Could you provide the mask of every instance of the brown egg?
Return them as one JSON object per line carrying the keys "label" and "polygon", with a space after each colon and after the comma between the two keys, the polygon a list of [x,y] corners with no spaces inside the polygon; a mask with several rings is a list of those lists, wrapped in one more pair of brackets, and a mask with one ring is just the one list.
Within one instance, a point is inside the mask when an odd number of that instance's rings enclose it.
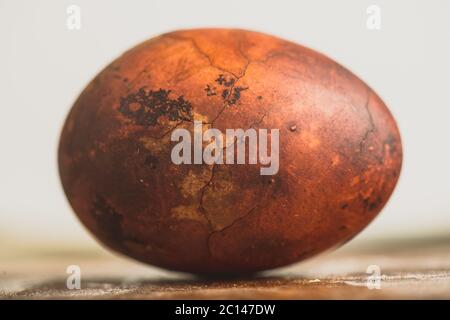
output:
{"label": "brown egg", "polygon": [[[249,273],[287,265],[340,245],[356,235],[377,215],[389,198],[398,179],[402,160],[401,140],[393,117],[377,94],[348,70],[321,54],[297,44],[261,33],[227,29],[200,29],[171,32],[149,40],[128,51],[105,68],[83,91],[72,108],[64,126],[59,147],[59,169],[65,192],[80,220],[104,245],[120,253],[152,265],[174,270],[198,273]],[[261,169],[269,166],[260,155],[253,164],[248,156],[243,163],[206,163],[206,158],[200,158],[200,163],[174,163],[172,152],[179,142],[173,138],[175,130],[187,132],[194,138],[194,121],[201,121],[202,133],[213,127],[225,136],[226,129],[252,129],[258,134],[267,132],[271,154],[276,155],[273,142],[279,142],[277,170],[263,175]],[[263,150],[259,135],[256,147],[248,142],[247,157],[254,149]],[[228,140],[224,147],[234,148],[237,140]],[[196,145],[204,149],[208,145],[207,140]]]}

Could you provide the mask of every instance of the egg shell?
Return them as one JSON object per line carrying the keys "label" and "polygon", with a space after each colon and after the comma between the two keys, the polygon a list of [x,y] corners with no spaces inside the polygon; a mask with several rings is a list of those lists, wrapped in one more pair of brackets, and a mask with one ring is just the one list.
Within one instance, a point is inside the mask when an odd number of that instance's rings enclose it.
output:
{"label": "egg shell", "polygon": [[[230,29],[198,29],[171,32],[146,41],[126,52],[97,75],[82,92],[71,109],[62,132],[59,149],[59,171],[67,198],[80,220],[101,243],[115,251],[143,262],[172,270],[208,274],[257,272],[294,263],[346,242],[360,232],[380,212],[392,193],[399,176],[402,160],[401,140],[395,121],[380,97],[353,73],[322,54],[292,42],[258,32]],[[175,129],[185,129],[193,133],[193,120],[202,121],[204,129],[279,129],[279,171],[273,175],[261,175],[261,164],[174,164],[170,155],[175,143],[170,138]]]}

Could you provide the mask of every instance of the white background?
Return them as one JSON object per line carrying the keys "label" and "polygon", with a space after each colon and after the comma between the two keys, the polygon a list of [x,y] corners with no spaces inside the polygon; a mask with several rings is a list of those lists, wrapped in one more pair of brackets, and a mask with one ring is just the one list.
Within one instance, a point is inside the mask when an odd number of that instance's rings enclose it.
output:
{"label": "white background", "polygon": [[[60,130],[71,105],[87,83],[102,68],[125,50],[148,38],[170,30],[195,27],[240,27],[270,33],[318,50],[346,66],[370,85],[385,101],[398,121],[403,138],[405,159],[401,179],[392,199],[379,216],[361,235],[357,241],[393,236],[408,237],[420,234],[444,234],[450,232],[450,59],[450,1],[316,1],[281,0],[265,1],[213,1],[167,1],[72,1],[0,0],[0,241],[43,241],[74,242],[94,245],[94,241],[90,238],[72,213],[61,190],[56,163],[56,153]],[[66,28],[66,9],[71,3],[81,7],[81,31],[71,31]],[[376,3],[381,9],[381,30],[375,31],[366,29],[366,7]]]}

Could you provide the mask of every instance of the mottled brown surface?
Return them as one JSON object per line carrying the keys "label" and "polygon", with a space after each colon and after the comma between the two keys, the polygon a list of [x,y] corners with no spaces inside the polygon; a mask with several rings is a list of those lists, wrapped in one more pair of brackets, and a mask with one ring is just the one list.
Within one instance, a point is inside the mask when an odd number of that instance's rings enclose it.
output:
{"label": "mottled brown surface", "polygon": [[[204,29],[169,33],[145,42],[127,52],[102,71],[81,94],[70,113],[63,130],[59,152],[60,174],[68,199],[82,222],[102,243],[115,250],[145,262],[170,269],[205,273],[228,272],[253,272],[293,263],[349,240],[369,223],[386,203],[398,179],[402,157],[400,137],[393,118],[379,97],[352,73],[324,56],[302,46],[260,33],[237,30]],[[276,176],[260,176],[260,165],[176,165],[172,163],[170,133],[175,127],[193,130],[192,120],[203,120],[205,128],[272,128],[280,128],[280,170]]]}

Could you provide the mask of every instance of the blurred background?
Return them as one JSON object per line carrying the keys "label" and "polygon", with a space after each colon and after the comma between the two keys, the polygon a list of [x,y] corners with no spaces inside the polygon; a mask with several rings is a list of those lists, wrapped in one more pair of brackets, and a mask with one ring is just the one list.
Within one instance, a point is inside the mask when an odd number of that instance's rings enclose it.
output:
{"label": "blurred background", "polygon": [[[301,44],[319,51],[344,65],[369,84],[384,100],[397,120],[403,137],[404,164],[400,181],[389,203],[374,222],[352,242],[349,246],[387,239],[446,238],[450,233],[450,105],[448,97],[450,90],[450,1],[415,1],[348,0],[342,1],[233,0],[221,1],[189,0],[140,1],[38,0],[0,0],[0,245],[3,249],[53,247],[70,248],[79,247],[101,250],[77,220],[63,194],[58,175],[56,154],[60,131],[73,102],[88,82],[105,66],[124,51],[146,39],[174,29],[204,27],[237,27],[269,33]],[[73,4],[80,9],[80,29],[68,27],[68,9]],[[380,28],[371,29],[367,22],[373,12],[367,9],[374,4],[380,11]]]}

